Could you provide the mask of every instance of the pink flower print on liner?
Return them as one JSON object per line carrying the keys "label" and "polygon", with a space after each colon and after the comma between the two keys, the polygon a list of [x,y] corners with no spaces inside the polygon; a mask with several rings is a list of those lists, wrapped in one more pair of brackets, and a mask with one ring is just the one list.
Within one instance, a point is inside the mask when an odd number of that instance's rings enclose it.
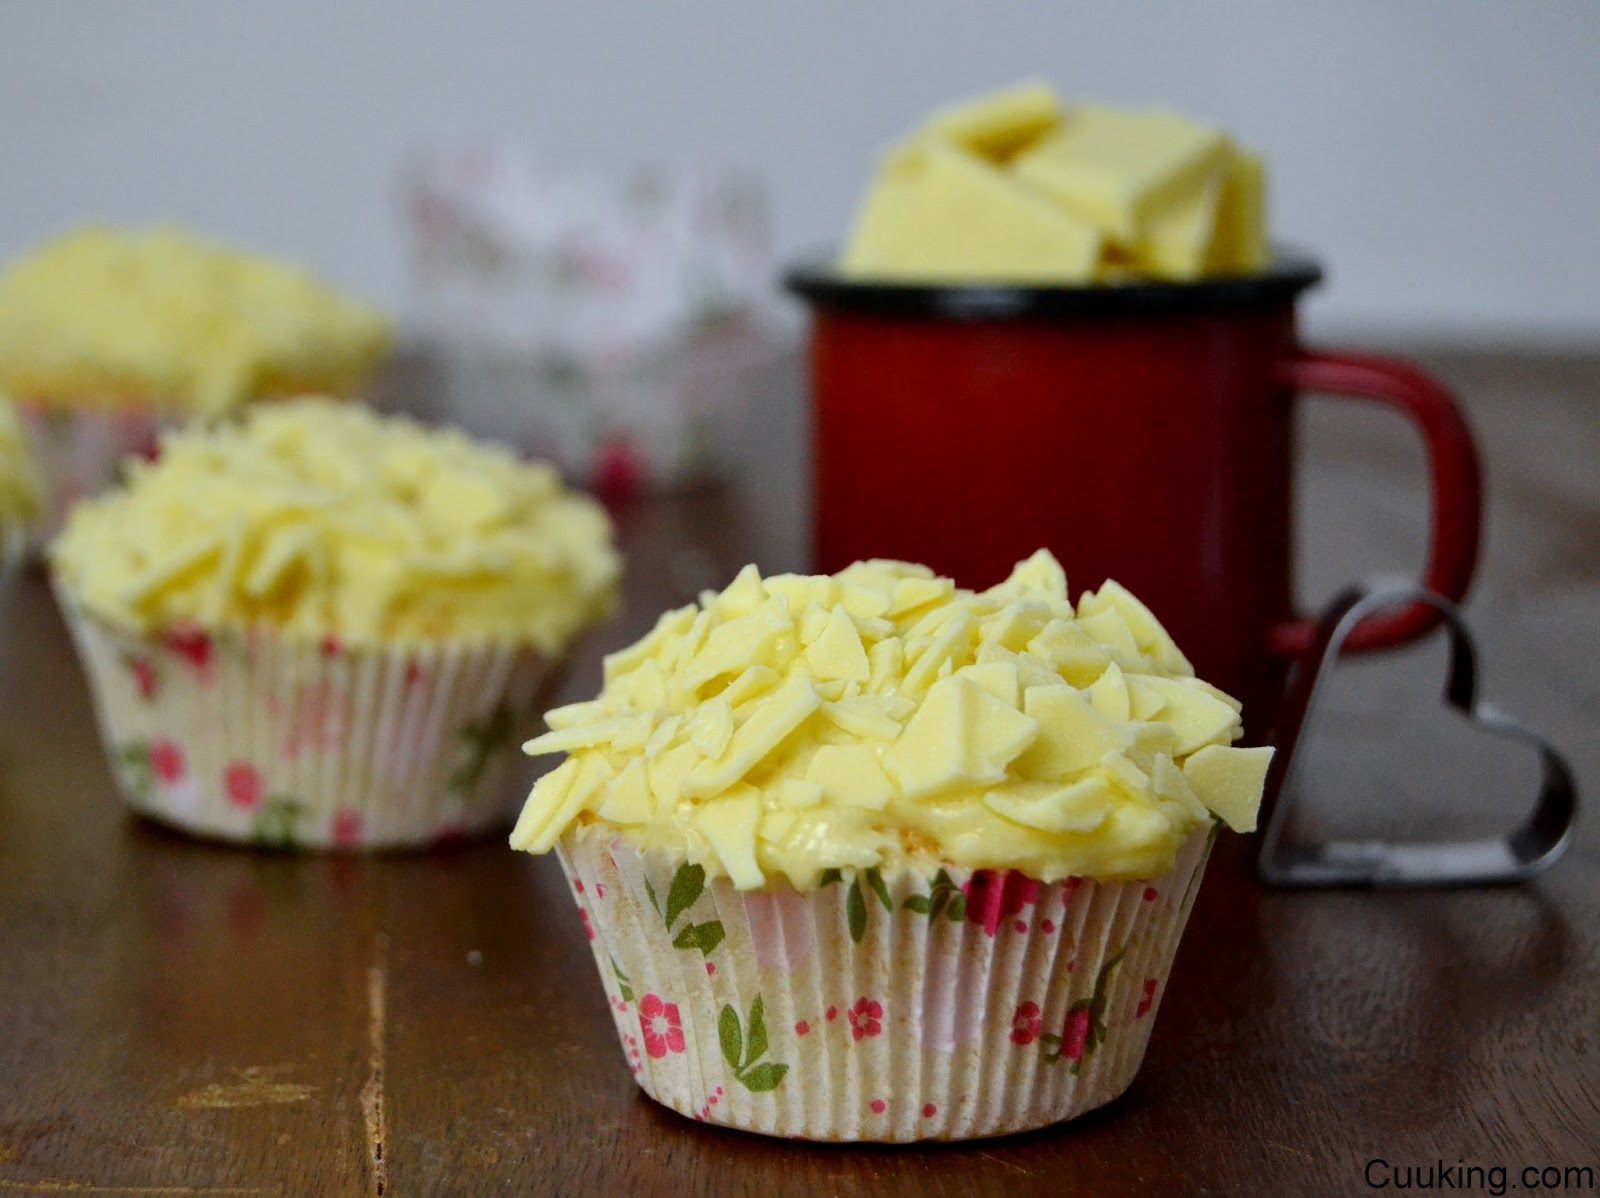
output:
{"label": "pink flower print on liner", "polygon": [[1010,1039],[1015,1044],[1024,1046],[1033,1043],[1039,1036],[1042,1030],[1042,1017],[1037,1003],[1029,1001],[1019,1005],[1013,1017]]}
{"label": "pink flower print on liner", "polygon": [[151,772],[158,781],[167,786],[172,786],[182,781],[186,771],[184,756],[180,747],[174,742],[165,738],[158,738],[149,743],[148,760]]}
{"label": "pink flower print on liner", "polygon": [[136,694],[142,700],[148,702],[156,696],[158,681],[154,665],[149,659],[142,657],[134,657],[128,662]]}
{"label": "pink flower print on liner", "polygon": [[264,782],[258,770],[248,763],[235,761],[224,770],[224,790],[230,804],[244,810],[252,810],[260,806],[264,795]]}
{"label": "pink flower print on liner", "polygon": [[1092,1026],[1092,1013],[1087,1006],[1070,1011],[1063,1029],[1060,1057],[1076,1062],[1082,1060],[1088,1041]]}
{"label": "pink flower print on liner", "polygon": [[1147,1015],[1153,1004],[1158,985],[1157,978],[1148,978],[1143,982],[1142,995],[1135,1012],[1135,1019],[1142,1018]]}
{"label": "pink flower print on liner", "polygon": [[790,972],[811,955],[814,945],[812,907],[808,897],[790,889],[783,889],[770,892],[753,891],[745,893],[744,902],[755,956],[761,966]]}
{"label": "pink flower print on liner", "polygon": [[1016,870],[999,871],[977,870],[961,888],[966,899],[965,918],[967,922],[981,925],[988,936],[994,936],[1003,922],[1037,900],[1039,888],[1039,882]]}
{"label": "pink flower print on liner", "polygon": [[881,1003],[863,996],[847,1013],[853,1041],[858,1042],[864,1038],[878,1036],[882,1031],[883,1008]]}
{"label": "pink flower print on liner", "polygon": [[346,848],[355,846],[361,838],[363,823],[359,812],[347,807],[336,812],[332,821],[331,831],[334,844],[339,847]]}
{"label": "pink flower print on liner", "polygon": [[652,993],[644,996],[638,1004],[639,1019],[647,1054],[653,1059],[663,1058],[669,1053],[684,1053],[686,1046],[679,1010],[677,1004],[664,1002],[660,996]]}
{"label": "pink flower print on liner", "polygon": [[214,645],[210,635],[194,626],[180,623],[165,635],[164,644],[171,652],[185,661],[196,673],[204,685],[214,679]]}
{"label": "pink flower print on liner", "polygon": [[579,909],[581,922],[586,935],[587,939],[591,941],[595,940],[595,933],[593,929],[588,911],[580,907]]}

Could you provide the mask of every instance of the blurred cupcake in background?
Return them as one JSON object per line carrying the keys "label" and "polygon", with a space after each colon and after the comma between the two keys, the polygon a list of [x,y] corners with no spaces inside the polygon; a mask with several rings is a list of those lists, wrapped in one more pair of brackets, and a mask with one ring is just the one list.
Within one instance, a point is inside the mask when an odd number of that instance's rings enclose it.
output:
{"label": "blurred cupcake in background", "polygon": [[0,591],[6,587],[22,553],[27,523],[37,514],[38,494],[36,473],[13,405],[0,395]]}
{"label": "blurred cupcake in background", "polygon": [[349,396],[361,392],[390,343],[390,325],[381,312],[332,291],[298,267],[207,241],[175,228],[136,230],[89,227],[60,236],[13,263],[0,277],[0,389],[14,396],[43,478],[43,509],[38,541],[56,532],[70,505],[111,481],[122,456],[153,453],[159,429],[196,417],[216,418],[256,399],[317,392]]}
{"label": "blurred cupcake in background", "polygon": [[437,146],[411,160],[404,184],[413,263],[409,324],[441,383],[429,393],[437,415],[557,464],[566,476],[611,496],[643,488],[681,487],[716,475],[736,448],[741,421],[786,343],[773,284],[773,243],[763,180],[749,170],[681,161],[641,163],[619,170],[549,168],[509,144]]}
{"label": "blurred cupcake in background", "polygon": [[77,506],[51,549],[57,593],[89,677],[101,733],[122,793],[134,809],[200,835],[286,847],[351,849],[419,845],[481,831],[504,820],[517,793],[517,743],[536,724],[540,691],[574,639],[611,609],[620,568],[609,521],[597,503],[565,489],[551,469],[465,437],[319,397],[249,408],[240,421],[164,433],[156,462],[130,461],[127,481]]}

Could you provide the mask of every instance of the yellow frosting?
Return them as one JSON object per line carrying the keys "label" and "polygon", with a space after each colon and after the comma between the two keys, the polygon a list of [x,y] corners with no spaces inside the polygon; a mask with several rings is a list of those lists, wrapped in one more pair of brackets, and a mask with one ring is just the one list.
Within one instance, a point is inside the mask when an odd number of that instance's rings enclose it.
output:
{"label": "yellow frosting", "polygon": [[856,277],[941,283],[1081,284],[1146,278],[1183,279],[1258,270],[1268,262],[1264,209],[1265,179],[1261,161],[1217,130],[1174,113],[1062,105],[1048,85],[1032,82],[939,110],[885,157],[862,203],[839,266]]}
{"label": "yellow frosting", "polygon": [[356,643],[490,638],[555,651],[611,606],[620,567],[609,520],[595,501],[566,489],[548,466],[520,462],[503,449],[471,441],[458,431],[428,429],[402,418],[381,418],[361,405],[309,398],[252,406],[239,424],[168,433],[156,464],[131,462],[127,483],[76,506],[52,550],[60,577],[78,603],[116,624],[147,631],[191,620],[207,627],[269,626],[306,637],[334,636]]}
{"label": "yellow frosting", "polygon": [[0,396],[0,558],[4,555],[7,543],[20,533],[22,526],[36,514],[38,502],[38,482],[26,440],[13,407],[4,396]]}
{"label": "yellow frosting", "polygon": [[999,586],[975,595],[919,566],[883,561],[861,562],[834,576],[762,576],[748,566],[725,591],[663,615],[650,635],[608,658],[600,697],[547,713],[549,732],[524,746],[532,754],[567,752],[567,761],[536,783],[511,839],[515,848],[544,853],[575,823],[603,821],[646,847],[675,851],[742,888],[759,887],[778,874],[807,889],[829,868],[951,865],[1017,869],[1039,879],[1152,877],[1167,871],[1186,836],[1216,815],[1240,831],[1253,828],[1270,750],[1232,747],[1241,730],[1237,702],[1200,680],[1147,608],[1114,581],[1070,604],[1062,569],[1042,550]]}
{"label": "yellow frosting", "polygon": [[218,414],[254,397],[319,391],[344,392],[359,386],[389,344],[389,323],[374,309],[337,294],[294,266],[212,244],[172,228],[128,232],[92,226],[54,239],[12,264],[0,279],[0,390],[61,404],[142,401]]}

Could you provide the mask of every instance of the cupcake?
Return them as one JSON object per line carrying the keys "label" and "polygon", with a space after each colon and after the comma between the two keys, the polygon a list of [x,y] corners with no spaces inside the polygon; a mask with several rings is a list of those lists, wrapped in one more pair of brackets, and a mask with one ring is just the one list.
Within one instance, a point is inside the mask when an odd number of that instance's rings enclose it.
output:
{"label": "cupcake", "polygon": [[1061,567],[1042,550],[991,591],[971,593],[917,565],[863,561],[834,576],[761,576],[750,566],[725,591],[664,615],[644,640],[607,658],[600,697],[546,713],[547,732],[524,748],[568,757],[535,785],[512,836],[512,846],[535,854],[555,849],[570,880],[632,1073],[650,1097],[692,1118],[779,1136],[832,1140],[962,1139],[1013,1133],[1071,1118],[1118,1096],[1136,1073],[1217,826],[1252,829],[1271,750],[1237,747],[1239,705],[1200,679],[1148,610],[1114,581],[1070,604]]}
{"label": "cupcake", "polygon": [[345,395],[360,392],[389,343],[389,323],[375,310],[331,291],[297,267],[207,242],[175,229],[132,231],[90,227],[54,239],[14,263],[0,277],[0,390],[16,397],[46,483],[42,536],[55,532],[71,503],[110,482],[124,455],[152,451],[159,429],[197,416],[215,419],[254,399],[317,392]]}
{"label": "cupcake", "polygon": [[21,555],[26,527],[37,511],[37,478],[14,406],[0,394],[0,589],[5,586]]}
{"label": "cupcake", "polygon": [[576,637],[610,608],[620,567],[607,517],[594,501],[566,490],[552,471],[458,434],[377,416],[362,406],[309,398],[252,407],[238,423],[166,433],[157,462],[132,462],[126,482],[76,507],[51,550],[56,591],[91,682],[98,722],[121,792],[135,810],[200,835],[288,847],[363,848],[418,845],[482,830],[508,817],[515,798],[515,744],[533,722],[542,683]]}

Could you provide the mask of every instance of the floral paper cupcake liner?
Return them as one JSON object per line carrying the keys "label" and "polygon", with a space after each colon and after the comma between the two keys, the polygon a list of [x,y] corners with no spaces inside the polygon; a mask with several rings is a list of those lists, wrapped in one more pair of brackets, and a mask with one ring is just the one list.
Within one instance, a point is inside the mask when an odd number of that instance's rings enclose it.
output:
{"label": "floral paper cupcake liner", "polygon": [[331,637],[307,643],[264,630],[238,633],[176,627],[158,635],[138,635],[112,626],[80,608],[58,583],[57,595],[90,682],[98,724],[119,790],[133,810],[198,835],[280,848],[361,849],[420,846],[482,832],[505,822],[528,784],[518,744],[538,724],[537,705],[551,663],[537,651],[488,643],[428,644],[371,648],[345,645]]}
{"label": "floral paper cupcake liner", "polygon": [[1048,884],[1011,872],[941,869],[930,879],[909,871],[828,872],[815,892],[802,894],[783,882],[744,893],[681,859],[642,851],[598,823],[567,831],[558,844],[632,1073],[651,1098],[691,1118],[776,1136],[829,1140],[969,1139],[1026,1131],[1074,1117],[1117,1098],[1133,1082],[1212,843],[1209,827],[1189,836],[1169,873],[1147,882],[1103,882],[1074,878]]}

